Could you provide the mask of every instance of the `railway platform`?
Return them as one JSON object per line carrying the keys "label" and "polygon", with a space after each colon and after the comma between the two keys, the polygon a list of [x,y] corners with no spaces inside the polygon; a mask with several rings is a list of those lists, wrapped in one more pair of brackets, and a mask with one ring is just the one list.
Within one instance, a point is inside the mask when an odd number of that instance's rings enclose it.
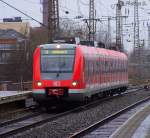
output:
{"label": "railway platform", "polygon": [[32,91],[0,91],[0,104],[4,104],[17,101],[28,99],[32,97]]}
{"label": "railway platform", "polygon": [[137,112],[132,116],[120,127],[115,131],[116,132],[112,134],[110,138],[149,138],[150,136],[150,104],[147,105],[143,108]]}

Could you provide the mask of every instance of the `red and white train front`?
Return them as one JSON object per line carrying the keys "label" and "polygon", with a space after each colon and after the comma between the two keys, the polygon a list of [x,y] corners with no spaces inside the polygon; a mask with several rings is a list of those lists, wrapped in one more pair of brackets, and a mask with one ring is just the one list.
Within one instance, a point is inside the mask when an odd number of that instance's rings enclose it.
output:
{"label": "red and white train front", "polygon": [[[62,98],[74,97],[74,94],[75,96],[78,88],[78,90],[84,89],[85,85],[83,83],[83,78],[81,77],[83,73],[82,68],[83,70],[82,64],[80,51],[76,51],[76,46],[71,44],[65,44],[61,45],[57,44],[48,44],[46,45],[42,45],[37,48],[34,54],[33,75],[33,95],[36,101],[46,101],[51,100],[51,98],[59,97]],[[76,52],[78,52],[77,56]]]}

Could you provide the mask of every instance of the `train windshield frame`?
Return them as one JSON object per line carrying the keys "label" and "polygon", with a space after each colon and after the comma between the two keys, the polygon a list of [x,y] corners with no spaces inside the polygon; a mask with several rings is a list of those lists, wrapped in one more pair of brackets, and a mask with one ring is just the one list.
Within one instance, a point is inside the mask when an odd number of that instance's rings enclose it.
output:
{"label": "train windshield frame", "polygon": [[41,73],[72,73],[73,71],[75,56],[75,49],[41,49],[41,58],[40,62],[41,68]]}

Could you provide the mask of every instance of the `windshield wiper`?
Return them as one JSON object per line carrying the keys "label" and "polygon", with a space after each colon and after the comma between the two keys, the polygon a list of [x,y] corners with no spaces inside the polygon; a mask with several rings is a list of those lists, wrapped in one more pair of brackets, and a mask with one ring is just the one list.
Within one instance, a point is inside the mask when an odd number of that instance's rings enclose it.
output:
{"label": "windshield wiper", "polygon": [[62,69],[66,64],[64,61],[59,67],[59,71],[57,72],[56,77],[59,77],[60,75],[60,73],[62,73],[61,67]]}

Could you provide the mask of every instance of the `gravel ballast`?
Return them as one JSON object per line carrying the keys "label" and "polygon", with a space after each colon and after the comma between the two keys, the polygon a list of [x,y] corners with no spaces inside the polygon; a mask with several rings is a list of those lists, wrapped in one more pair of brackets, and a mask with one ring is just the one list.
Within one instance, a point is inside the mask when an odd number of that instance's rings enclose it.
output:
{"label": "gravel ballast", "polygon": [[100,120],[123,108],[132,104],[149,96],[150,95],[150,91],[148,91],[140,90],[140,91],[127,94],[123,95],[123,96],[112,99],[106,102],[101,103],[98,105],[89,109],[72,113],[72,114],[67,115],[56,120],[45,124],[35,128],[33,128],[27,131],[12,137],[17,138],[42,138],[64,138],[68,137],[72,134]]}

